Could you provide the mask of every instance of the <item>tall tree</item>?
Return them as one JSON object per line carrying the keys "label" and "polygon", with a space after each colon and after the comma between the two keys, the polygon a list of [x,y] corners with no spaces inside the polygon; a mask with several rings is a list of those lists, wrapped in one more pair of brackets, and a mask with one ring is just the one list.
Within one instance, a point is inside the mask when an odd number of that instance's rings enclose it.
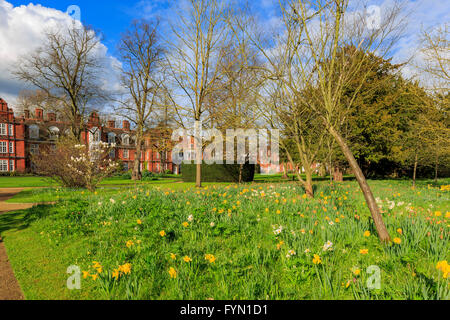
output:
{"label": "tall tree", "polygon": [[[185,119],[195,122],[207,120],[208,111],[206,107],[207,100],[217,87],[216,83],[220,77],[220,66],[225,54],[226,45],[230,37],[229,27],[226,20],[226,3],[218,0],[189,0],[183,10],[179,12],[177,22],[172,25],[173,41],[169,41],[171,52],[167,58],[167,63],[175,85],[175,93],[170,96],[178,114],[182,115],[179,120]],[[201,172],[202,152],[196,152],[196,186],[201,188]],[[196,141],[197,149],[202,149],[203,143],[198,131]]]}
{"label": "tall tree", "polygon": [[[266,58],[270,80],[276,78],[296,94],[297,98],[316,114],[322,122],[324,127],[336,141],[354,173],[362,191],[376,227],[381,242],[391,241],[370,187],[346,140],[341,131],[342,126],[354,100],[361,93],[361,89],[371,71],[370,69],[361,74],[360,71],[370,52],[378,52],[381,57],[386,56],[401,33],[400,6],[396,3],[380,17],[378,23],[368,23],[364,5],[358,8],[353,5],[350,12],[349,0],[324,0],[310,1],[288,0],[280,2],[283,25],[283,29],[279,37],[270,43],[284,46],[285,61],[289,61],[294,68],[284,68],[286,64],[279,65],[273,57],[273,45],[267,50],[257,37],[253,37],[255,44]],[[349,102],[343,105],[342,100],[348,84],[358,81],[358,86]],[[339,50],[351,46],[357,48],[350,56],[339,55]],[[307,90],[313,94],[309,99],[302,94]]]}
{"label": "tall tree", "polygon": [[162,89],[161,64],[163,50],[159,43],[157,24],[142,20],[138,21],[134,21],[131,26],[122,36],[119,46],[119,51],[121,55],[122,65],[122,85],[127,91],[125,100],[121,101],[117,108],[118,113],[136,125],[136,151],[132,175],[132,180],[140,180],[142,177],[141,168],[141,160],[144,141],[144,132],[150,121],[155,114],[161,94]]}
{"label": "tall tree", "polygon": [[91,29],[74,23],[67,27],[63,27],[58,30],[51,30],[46,32],[43,45],[30,54],[21,57],[17,63],[18,67],[13,72],[18,78],[31,84],[44,92],[48,97],[61,105],[61,111],[65,119],[70,122],[72,136],[80,140],[83,129],[84,118],[88,112],[89,105],[104,97],[99,76],[102,72],[102,63],[98,53],[100,42],[98,35]]}

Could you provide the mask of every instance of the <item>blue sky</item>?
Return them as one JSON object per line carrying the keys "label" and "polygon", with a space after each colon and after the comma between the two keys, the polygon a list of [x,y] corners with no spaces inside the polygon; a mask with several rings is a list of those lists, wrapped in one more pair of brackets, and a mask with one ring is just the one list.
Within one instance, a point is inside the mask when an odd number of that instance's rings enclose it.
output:
{"label": "blue sky", "polygon": [[[102,32],[104,36],[104,43],[113,53],[117,42],[120,38],[120,34],[126,29],[134,18],[137,18],[146,13],[151,4],[154,4],[154,9],[155,13],[167,7],[167,1],[148,1],[144,2],[140,0],[77,0],[45,0],[41,1],[17,0],[7,0],[15,6],[26,5],[30,3],[37,4],[47,7],[56,9],[65,12],[70,5],[76,5],[80,7],[81,11],[81,21],[85,24],[92,26]],[[146,2],[149,5],[145,6]]]}
{"label": "blue sky", "polygon": [[[89,25],[103,34],[103,46],[106,55],[111,61],[111,65],[117,62],[116,48],[121,35],[134,19],[145,18],[149,19],[159,17],[164,25],[167,20],[173,17],[183,0],[31,0],[0,0],[0,96],[13,103],[19,92],[25,85],[15,80],[9,71],[9,66],[14,66],[19,56],[25,54],[42,43],[43,39],[43,30],[50,22],[62,22],[70,18],[65,14],[69,5],[77,5],[81,11],[81,20],[84,24]],[[417,48],[418,42],[418,36],[422,30],[440,24],[450,22],[450,0],[403,0],[407,3],[405,10],[409,17],[409,25],[403,38],[396,44],[394,62],[405,62]],[[261,21],[270,29],[275,27],[279,21],[277,16],[278,0],[249,0],[251,5]],[[365,0],[370,5],[378,5],[382,8],[394,0]]]}

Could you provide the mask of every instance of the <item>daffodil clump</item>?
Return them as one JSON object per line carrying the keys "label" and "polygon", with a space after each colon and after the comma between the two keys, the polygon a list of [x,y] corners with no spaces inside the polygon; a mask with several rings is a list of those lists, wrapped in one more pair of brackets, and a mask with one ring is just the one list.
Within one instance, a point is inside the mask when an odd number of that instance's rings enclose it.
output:
{"label": "daffodil clump", "polygon": [[[450,298],[448,283],[450,240],[449,192],[446,187],[418,184],[414,190],[403,181],[370,181],[384,221],[391,237],[390,244],[381,244],[363,195],[355,181],[339,183],[318,182],[314,198],[308,198],[297,183],[257,183],[242,185],[210,184],[202,188],[187,187],[181,184],[147,187],[141,186],[127,189],[100,191],[96,194],[66,191],[65,196],[70,200],[46,209],[50,211],[31,224],[41,244],[55,256],[61,256],[61,265],[67,265],[65,248],[70,248],[70,261],[76,261],[82,268],[83,293],[94,298],[119,299],[244,299],[425,299],[430,296],[441,299]],[[368,289],[366,283],[373,274],[368,268],[376,265],[381,272],[381,289]]]}

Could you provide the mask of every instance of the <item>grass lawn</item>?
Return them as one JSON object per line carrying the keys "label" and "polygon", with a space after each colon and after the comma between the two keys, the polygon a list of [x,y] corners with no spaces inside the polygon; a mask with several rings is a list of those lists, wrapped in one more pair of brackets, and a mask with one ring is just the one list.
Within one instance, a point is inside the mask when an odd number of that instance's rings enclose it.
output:
{"label": "grass lawn", "polygon": [[[435,266],[440,261],[449,260],[450,193],[439,185],[450,185],[450,179],[441,179],[437,185],[424,179],[412,190],[410,181],[382,180],[369,182],[382,207],[384,220],[391,235],[398,242],[383,247],[379,242],[363,197],[355,181],[349,181],[331,186],[325,181],[316,182],[316,199],[306,199],[300,186],[291,182],[279,183],[274,177],[271,183],[256,183],[244,185],[208,184],[198,191],[193,184],[162,182],[142,185],[100,188],[96,193],[58,188],[23,191],[15,200],[58,201],[55,205],[42,205],[25,211],[0,215],[0,233],[4,240],[12,266],[27,299],[329,299],[450,299],[449,282]],[[66,268],[75,264],[83,271],[81,290],[68,290]],[[372,265],[380,267],[381,289],[368,290],[366,282],[371,275],[365,271]]]}
{"label": "grass lawn", "polygon": [[[6,177],[2,176],[0,179],[0,188],[12,188],[35,187],[56,187],[59,185],[50,179],[43,177],[32,176],[16,177]],[[119,177],[114,177],[103,180],[100,184],[100,186],[107,186],[111,185],[115,186],[128,185],[135,185],[135,181],[128,179],[123,179]],[[137,183],[139,184],[168,183],[178,181],[181,179],[173,175],[166,178],[160,178],[159,180],[149,181],[143,181]]]}

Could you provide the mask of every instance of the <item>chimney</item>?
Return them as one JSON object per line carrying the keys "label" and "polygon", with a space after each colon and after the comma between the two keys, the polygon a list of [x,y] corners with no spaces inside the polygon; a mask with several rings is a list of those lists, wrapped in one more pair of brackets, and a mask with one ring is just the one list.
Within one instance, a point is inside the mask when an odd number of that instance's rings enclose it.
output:
{"label": "chimney", "polygon": [[24,115],[25,119],[29,119],[30,117],[30,112],[27,108],[25,111],[24,109]]}
{"label": "chimney", "polygon": [[56,114],[54,113],[49,113],[47,114],[48,120],[49,121],[55,122],[56,120]]}
{"label": "chimney", "polygon": [[0,100],[0,110],[3,111],[8,111],[8,106],[6,102],[7,101],[4,101],[1,97]]}
{"label": "chimney", "polygon": [[114,120],[110,120],[107,122],[107,126],[110,128],[115,128],[115,121]]}
{"label": "chimney", "polygon": [[43,109],[37,108],[35,110],[35,115],[36,119],[41,120],[43,120]]}
{"label": "chimney", "polygon": [[129,121],[125,120],[123,122],[123,129],[126,130],[130,130],[130,125]]}

